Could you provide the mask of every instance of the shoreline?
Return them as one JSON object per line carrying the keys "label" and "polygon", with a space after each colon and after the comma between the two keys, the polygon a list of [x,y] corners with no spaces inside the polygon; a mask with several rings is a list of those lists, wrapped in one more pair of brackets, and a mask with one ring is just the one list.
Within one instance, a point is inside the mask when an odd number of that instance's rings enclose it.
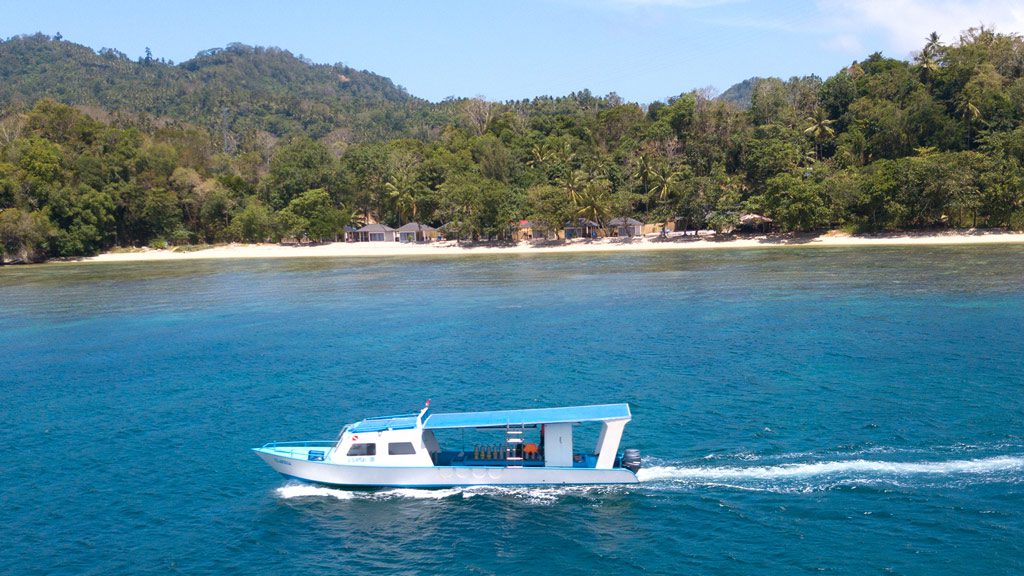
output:
{"label": "shoreline", "polygon": [[403,244],[395,242],[332,243],[303,246],[291,246],[275,244],[231,244],[198,250],[178,252],[171,249],[143,249],[127,252],[112,252],[63,262],[121,262],[214,259],[305,258],[314,257],[357,258],[378,257],[500,255],[579,253],[602,252],[749,249],[791,247],[921,246],[997,244],[1024,244],[1024,234],[994,230],[969,230],[941,233],[898,233],[854,236],[842,233],[771,235],[732,237],[726,239],[677,235],[666,239],[654,237],[584,239],[565,241],[526,241],[515,244],[457,244],[453,241],[422,244]]}

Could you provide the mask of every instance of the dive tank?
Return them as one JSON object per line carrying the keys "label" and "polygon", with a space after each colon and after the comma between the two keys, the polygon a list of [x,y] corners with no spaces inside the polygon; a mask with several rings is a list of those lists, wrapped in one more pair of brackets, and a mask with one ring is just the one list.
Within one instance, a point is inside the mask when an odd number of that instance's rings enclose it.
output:
{"label": "dive tank", "polygon": [[639,471],[641,467],[640,450],[635,448],[625,449],[621,462],[622,467],[630,470],[635,473]]}

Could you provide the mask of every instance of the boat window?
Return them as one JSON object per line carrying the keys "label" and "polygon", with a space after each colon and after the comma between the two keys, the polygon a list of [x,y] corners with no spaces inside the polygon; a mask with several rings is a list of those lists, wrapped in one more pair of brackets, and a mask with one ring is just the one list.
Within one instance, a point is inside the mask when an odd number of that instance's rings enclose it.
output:
{"label": "boat window", "polygon": [[398,442],[396,443],[389,443],[388,450],[389,455],[411,455],[417,453],[412,443],[408,442]]}
{"label": "boat window", "polygon": [[361,443],[357,444],[352,444],[347,454],[349,456],[372,456],[376,454],[376,444],[372,443]]}

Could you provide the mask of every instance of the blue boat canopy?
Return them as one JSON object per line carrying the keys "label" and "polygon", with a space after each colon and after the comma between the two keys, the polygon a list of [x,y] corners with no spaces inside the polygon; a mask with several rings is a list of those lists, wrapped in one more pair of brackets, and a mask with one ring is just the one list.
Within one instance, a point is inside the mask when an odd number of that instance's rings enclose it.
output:
{"label": "blue boat canopy", "polygon": [[631,419],[631,413],[628,403],[615,404],[495,411],[437,414],[428,414],[423,429],[483,428],[488,427],[531,425],[604,421]]}
{"label": "blue boat canopy", "polygon": [[369,418],[355,423],[349,427],[349,431],[355,433],[362,433],[377,432],[387,430],[392,430],[411,429],[416,427],[418,414],[408,414],[406,415],[400,415]]}

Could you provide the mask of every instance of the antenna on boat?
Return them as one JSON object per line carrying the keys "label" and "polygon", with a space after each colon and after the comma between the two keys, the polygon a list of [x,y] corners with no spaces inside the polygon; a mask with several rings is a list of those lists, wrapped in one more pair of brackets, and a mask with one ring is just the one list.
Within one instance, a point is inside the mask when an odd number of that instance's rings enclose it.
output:
{"label": "antenna on boat", "polygon": [[426,399],[424,406],[417,416],[418,421],[422,424],[424,420],[424,417],[429,410],[430,403],[431,399]]}

